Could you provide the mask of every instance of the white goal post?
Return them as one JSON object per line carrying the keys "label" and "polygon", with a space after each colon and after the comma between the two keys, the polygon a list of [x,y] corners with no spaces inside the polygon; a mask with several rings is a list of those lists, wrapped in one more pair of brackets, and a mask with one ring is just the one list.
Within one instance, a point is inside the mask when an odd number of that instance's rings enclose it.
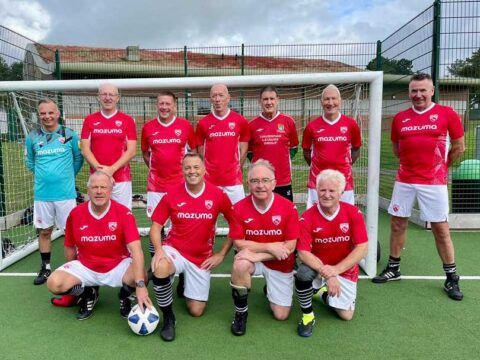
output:
{"label": "white goal post", "polygon": [[[185,78],[155,78],[121,79],[71,80],[36,81],[18,81],[0,82],[0,100],[12,93],[32,93],[43,94],[58,93],[85,92],[94,93],[98,88],[100,84],[108,82],[115,85],[123,92],[133,92],[167,90],[178,91],[195,91],[195,89],[206,89],[217,83],[224,83],[230,88],[242,89],[255,88],[270,85],[280,87],[299,86],[324,86],[330,84],[364,84],[368,87],[368,99],[364,100],[368,119],[364,137],[368,139],[367,152],[366,193],[360,202],[364,205],[369,242],[369,250],[366,258],[361,265],[367,275],[372,278],[376,273],[377,253],[378,219],[378,205],[381,133],[382,91],[383,83],[383,72],[370,72],[320,73],[272,75],[224,76]],[[27,244],[3,259],[0,252],[0,271],[22,257],[35,250],[38,246],[35,241]],[[358,94],[352,90],[352,102],[359,101]],[[3,230],[0,234],[0,239],[5,236]],[[0,101],[0,116],[3,110]],[[6,224],[8,219],[2,219]],[[314,97],[318,98],[318,92]]]}

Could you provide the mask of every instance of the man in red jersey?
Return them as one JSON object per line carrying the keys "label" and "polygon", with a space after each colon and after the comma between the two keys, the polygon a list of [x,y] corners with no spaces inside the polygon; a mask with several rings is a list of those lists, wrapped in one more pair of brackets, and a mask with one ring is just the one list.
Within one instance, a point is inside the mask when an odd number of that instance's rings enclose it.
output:
{"label": "man in red jersey", "polygon": [[114,177],[115,183],[112,194],[112,198],[131,209],[132,205],[132,188],[129,161],[135,156],[137,135],[136,134],[135,122],[133,118],[117,110],[117,105],[120,99],[118,88],[110,84],[104,84],[99,87],[98,98],[101,108],[101,110],[86,117],[83,124],[81,135],[81,147],[82,153],[86,161],[90,164],[91,174],[96,170],[101,170]]}
{"label": "man in red jersey", "polygon": [[[234,220],[233,209],[228,196],[218,187],[204,181],[205,166],[200,155],[195,153],[187,153],[183,159],[182,166],[185,181],[171,188],[159,203],[152,216],[152,224],[150,232],[150,237],[155,249],[155,254],[152,260],[153,282],[157,303],[163,314],[163,326],[159,335],[166,341],[172,341],[175,337],[175,316],[173,311],[172,280],[174,274],[185,273],[185,286],[184,293],[188,310],[192,316],[197,317],[202,315],[206,307],[209,294],[210,280],[210,271],[221,263],[232,246],[232,242],[230,238],[224,242],[219,252],[214,253],[215,225],[219,213],[223,214],[230,226]],[[170,218],[172,225],[171,229],[165,239],[161,239],[161,231],[165,222]]]}
{"label": "man in red jersey", "polygon": [[412,76],[409,85],[409,96],[413,107],[397,114],[392,123],[391,136],[393,151],[400,161],[391,201],[388,211],[391,216],[390,253],[387,267],[376,277],[372,279],[375,284],[401,279],[400,266],[400,256],[405,244],[408,222],[415,199],[419,202],[421,220],[430,222],[438,253],[443,263],[443,268],[446,275],[444,290],[451,299],[462,300],[463,294],[459,287],[459,277],[456,272],[456,267],[453,243],[451,239],[448,222],[449,211],[447,182],[448,178],[448,167],[465,151],[464,133],[460,118],[452,108],[436,104],[432,100],[434,88],[430,74],[417,74]]}
{"label": "man in red jersey", "polygon": [[227,87],[223,84],[217,84],[212,86],[210,93],[210,98],[212,105],[212,112],[200,120],[196,129],[196,137],[199,154],[205,158],[206,174],[206,180],[213,184],[222,188],[228,195],[233,204],[245,197],[242,181],[242,165],[245,160],[248,148],[249,134],[248,122],[244,117],[233,111],[229,108],[230,96]]}
{"label": "man in red jersey", "polygon": [[[142,130],[141,147],[144,160],[149,169],[147,184],[147,215],[150,219],[157,205],[166,192],[168,187],[175,185],[183,181],[182,166],[182,160],[185,153],[195,148],[195,143],[193,126],[185,119],[176,117],[176,95],[170,91],[163,91],[158,94],[157,99],[157,107],[158,117],[146,123]],[[183,298],[184,279],[181,273],[177,290],[177,294]],[[154,251],[153,246],[150,242],[150,252],[153,257]]]}
{"label": "man in red jersey", "polygon": [[326,285],[329,290],[322,297],[326,304],[335,310],[342,320],[352,320],[354,313],[359,269],[357,264],[367,255],[368,245],[367,232],[362,214],[359,209],[348,203],[339,200],[346,185],[345,177],[340,171],[328,169],[321,172],[317,177],[318,204],[305,211],[300,220],[300,238],[297,245],[298,255],[302,263],[298,268],[295,277],[295,285],[298,299],[303,315],[297,327],[298,334],[303,337],[311,336],[315,320],[312,304],[313,289],[312,285],[314,281],[320,284],[319,288]]}
{"label": "man in red jersey", "polygon": [[128,297],[135,291],[140,308],[152,306],[145,283],[144,257],[134,216],[130,210],[124,206],[111,199],[111,195],[114,182],[110,175],[102,171],[97,171],[90,176],[87,186],[90,201],[79,205],[72,210],[67,220],[65,235],[65,253],[67,262],[52,273],[47,282],[48,289],[54,294],[80,296],[80,309],[76,316],[79,321],[89,318],[92,314],[93,308],[98,298],[98,286],[120,287],[120,315],[126,318],[131,308],[131,303]]}
{"label": "man in red jersey", "polygon": [[295,206],[292,202],[273,192],[276,182],[274,169],[268,161],[261,159],[254,163],[248,173],[248,180],[250,195],[236,204],[234,208],[237,221],[230,234],[238,251],[233,264],[231,281],[232,295],[235,307],[235,315],[230,329],[234,335],[240,336],[245,334],[248,311],[248,293],[251,287],[251,276],[256,275],[263,275],[266,281],[266,294],[275,319],[280,320],[286,320],[290,314],[293,291],[293,273],[295,260],[294,249],[299,235],[298,214]]}
{"label": "man in red jersey", "polygon": [[260,100],[261,112],[259,116],[254,119],[249,123],[250,133],[250,138],[249,149],[252,153],[252,162],[262,159],[269,161],[275,169],[276,181],[276,185],[273,191],[292,201],[293,201],[293,195],[291,181],[291,162],[297,151],[298,141],[298,137],[294,119],[289,116],[278,111],[279,99],[277,89],[272,86],[265,86],[260,93]]}
{"label": "man in red jersey", "polygon": [[354,184],[352,170],[352,166],[359,156],[361,144],[361,135],[360,130],[355,120],[340,113],[341,103],[341,97],[339,89],[333,85],[328,85],[323,91],[321,97],[321,103],[323,110],[323,115],[309,123],[306,127],[303,134],[302,145],[305,160],[310,167],[309,179],[307,185],[308,189],[307,208],[310,208],[317,201],[316,178],[320,171],[327,169],[334,169],[339,171],[346,177],[346,187],[341,200],[354,205]]}
{"label": "man in red jersey", "polygon": [[147,188],[147,216],[151,217],[155,208],[170,186],[183,182],[182,167],[182,159],[186,152],[195,148],[193,127],[187,120],[176,116],[176,98],[175,94],[169,91],[163,91],[158,94],[157,99],[157,109],[158,117],[149,121],[142,127],[141,147],[144,160],[149,170]]}

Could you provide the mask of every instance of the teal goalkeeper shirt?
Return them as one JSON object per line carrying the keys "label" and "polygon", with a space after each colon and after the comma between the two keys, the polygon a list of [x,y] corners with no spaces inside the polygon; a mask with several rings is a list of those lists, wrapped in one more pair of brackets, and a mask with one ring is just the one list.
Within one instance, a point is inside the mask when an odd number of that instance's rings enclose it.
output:
{"label": "teal goalkeeper shirt", "polygon": [[59,201],[76,198],[75,183],[75,176],[80,170],[83,164],[83,158],[79,148],[79,137],[72,129],[59,125],[58,129],[53,132],[47,132],[41,127],[30,132],[26,139],[26,166],[34,175],[34,201]]}

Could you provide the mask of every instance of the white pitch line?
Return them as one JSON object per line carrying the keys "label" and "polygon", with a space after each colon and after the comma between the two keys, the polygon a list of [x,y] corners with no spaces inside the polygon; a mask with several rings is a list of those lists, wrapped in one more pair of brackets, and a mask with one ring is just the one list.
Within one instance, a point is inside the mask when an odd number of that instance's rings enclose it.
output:
{"label": "white pitch line", "polygon": [[[402,275],[402,280],[444,280],[446,276],[408,276]],[[37,276],[37,273],[0,273],[0,277],[30,277]],[[461,280],[480,280],[480,276],[474,276],[460,275]],[[212,274],[211,277],[216,278],[230,278],[232,274]],[[369,280],[372,279],[365,275],[360,275],[359,278],[363,280]],[[260,275],[258,276],[254,276],[254,278],[260,278],[264,277]]]}

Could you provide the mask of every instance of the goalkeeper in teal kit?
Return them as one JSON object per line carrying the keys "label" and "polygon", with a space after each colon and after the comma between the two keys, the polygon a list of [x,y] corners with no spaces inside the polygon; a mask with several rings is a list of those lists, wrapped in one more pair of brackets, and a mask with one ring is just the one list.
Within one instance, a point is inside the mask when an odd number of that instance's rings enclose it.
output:
{"label": "goalkeeper in teal kit", "polygon": [[39,234],[38,241],[42,263],[40,271],[34,281],[35,286],[45,283],[51,272],[50,258],[51,250],[51,236],[55,223],[60,229],[65,229],[66,220],[70,212],[76,205],[75,177],[83,165],[83,158],[79,148],[79,136],[71,129],[59,124],[60,113],[55,102],[49,99],[39,101],[38,110],[41,126],[31,131],[26,139],[26,166],[34,175],[34,225]]}

